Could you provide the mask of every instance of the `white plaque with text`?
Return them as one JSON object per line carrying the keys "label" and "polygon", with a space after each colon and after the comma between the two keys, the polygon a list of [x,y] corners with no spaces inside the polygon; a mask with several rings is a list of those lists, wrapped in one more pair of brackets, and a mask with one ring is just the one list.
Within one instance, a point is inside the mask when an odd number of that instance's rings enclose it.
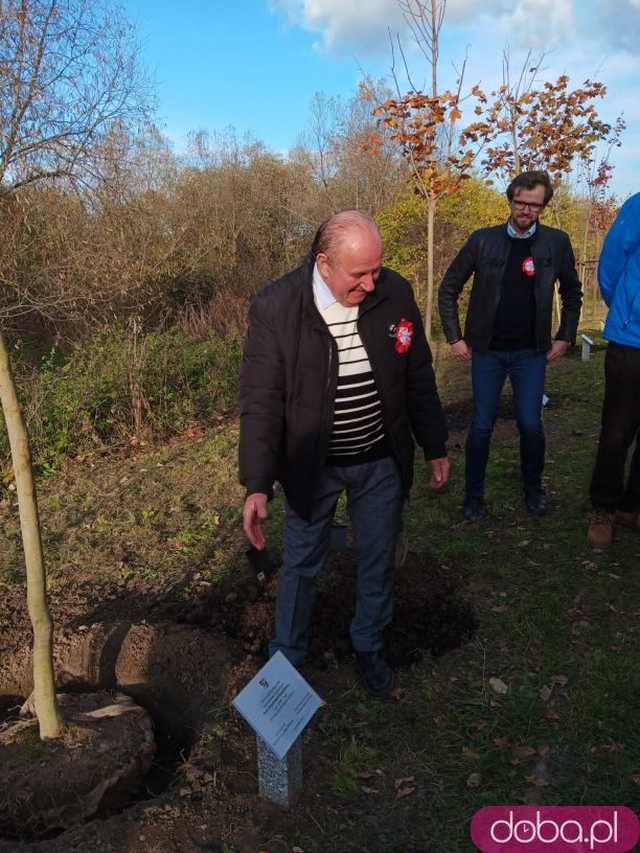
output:
{"label": "white plaque with text", "polygon": [[283,759],[294,742],[323,703],[323,701],[280,651],[273,656],[233,700],[233,705],[279,759]]}

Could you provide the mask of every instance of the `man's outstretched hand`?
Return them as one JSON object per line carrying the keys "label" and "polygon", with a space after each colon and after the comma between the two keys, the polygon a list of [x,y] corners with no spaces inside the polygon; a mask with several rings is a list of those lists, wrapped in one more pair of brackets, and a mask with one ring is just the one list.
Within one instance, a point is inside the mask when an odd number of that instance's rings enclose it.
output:
{"label": "man's outstretched hand", "polygon": [[547,353],[547,362],[552,363],[565,355],[569,349],[570,345],[568,341],[560,340],[555,340],[552,345],[550,350]]}
{"label": "man's outstretched hand", "polygon": [[265,546],[266,542],[262,528],[262,521],[267,518],[267,505],[268,499],[266,494],[262,493],[252,493],[246,497],[243,512],[243,529],[252,546],[261,551]]}
{"label": "man's outstretched hand", "polygon": [[429,487],[434,490],[439,490],[445,485],[449,478],[450,465],[447,457],[441,457],[443,458],[434,459],[429,461],[432,471]]}

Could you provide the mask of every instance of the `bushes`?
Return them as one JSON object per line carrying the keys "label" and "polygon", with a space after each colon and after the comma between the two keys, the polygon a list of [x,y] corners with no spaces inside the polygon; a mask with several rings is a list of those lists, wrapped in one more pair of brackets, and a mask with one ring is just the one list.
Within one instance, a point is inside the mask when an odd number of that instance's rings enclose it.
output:
{"label": "bushes", "polygon": [[[133,325],[128,328],[104,328],[94,337],[65,355],[53,349],[36,368],[17,352],[14,358],[14,369],[36,459],[41,461],[63,454],[75,455],[86,447],[123,443],[134,438],[162,438],[182,431],[191,424],[208,421],[235,406],[241,347],[239,338],[192,340],[177,330],[141,334]],[[4,424],[0,420],[0,455],[8,456],[8,445]]]}

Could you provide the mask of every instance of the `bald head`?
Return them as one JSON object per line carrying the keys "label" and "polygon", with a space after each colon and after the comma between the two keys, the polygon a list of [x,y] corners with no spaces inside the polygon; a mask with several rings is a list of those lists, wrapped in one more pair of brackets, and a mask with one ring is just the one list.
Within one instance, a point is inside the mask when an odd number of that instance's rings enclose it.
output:
{"label": "bald head", "polygon": [[312,249],[319,272],[338,302],[345,307],[353,307],[359,305],[369,293],[373,291],[380,272],[382,257],[382,242],[376,225],[367,215],[355,210],[347,210],[334,215],[324,222],[319,228],[313,243]]}
{"label": "bald head", "polygon": [[330,255],[336,251],[344,240],[351,240],[360,236],[371,236],[381,242],[377,227],[371,218],[358,210],[345,210],[331,216],[322,223],[316,233],[312,246],[312,255],[317,258],[318,254]]}

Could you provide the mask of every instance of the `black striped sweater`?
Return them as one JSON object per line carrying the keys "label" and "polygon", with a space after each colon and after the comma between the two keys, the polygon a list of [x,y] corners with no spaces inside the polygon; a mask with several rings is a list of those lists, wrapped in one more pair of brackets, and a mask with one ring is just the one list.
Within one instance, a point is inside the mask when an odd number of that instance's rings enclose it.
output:
{"label": "black striped sweater", "polygon": [[334,414],[333,430],[330,442],[327,464],[336,465],[352,465],[380,458],[388,454],[384,431],[381,402],[367,354],[357,329],[358,307],[345,307],[335,302],[327,308],[318,307],[337,345],[339,365]]}

